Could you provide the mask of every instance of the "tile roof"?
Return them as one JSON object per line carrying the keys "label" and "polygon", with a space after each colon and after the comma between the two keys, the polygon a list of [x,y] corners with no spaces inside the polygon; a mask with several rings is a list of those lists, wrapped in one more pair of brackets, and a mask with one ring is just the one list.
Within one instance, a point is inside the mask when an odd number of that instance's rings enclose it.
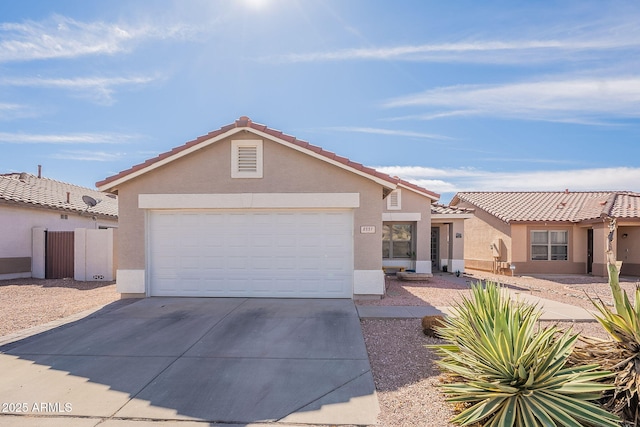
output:
{"label": "tile roof", "polygon": [[[118,212],[118,202],[116,196],[106,194],[98,191],[83,187],[25,173],[0,174],[0,203],[4,202],[18,204],[28,207],[38,207],[63,211],[83,212],[87,211],[92,214],[117,220]],[[88,208],[81,197],[87,195],[100,202],[93,207]],[[67,192],[69,201],[67,203]]]}
{"label": "tile roof", "polygon": [[453,206],[449,206],[440,204],[431,204],[431,212],[433,216],[433,214],[440,215],[464,215],[473,214],[474,209],[470,208],[462,208]]}
{"label": "tile roof", "polygon": [[613,205],[609,212],[609,216],[617,218],[640,218],[640,193],[624,192],[626,193],[616,193]]}
{"label": "tile roof", "polygon": [[107,190],[112,189],[109,185],[126,178],[130,175],[141,172],[145,169],[208,140],[212,139],[239,128],[252,129],[297,146],[345,166],[370,176],[387,182],[392,186],[403,184],[408,188],[421,193],[435,200],[439,199],[440,195],[429,190],[383,173],[326,150],[290,135],[285,134],[281,131],[269,128],[265,125],[254,123],[249,117],[243,116],[233,123],[225,126],[170,150],[146,161],[96,183],[97,187]]}
{"label": "tile roof", "polygon": [[590,192],[565,192],[458,192],[450,204],[455,206],[461,201],[469,203],[508,223],[520,221],[562,221],[577,222],[609,216],[619,218],[640,218],[640,194],[629,192],[598,191]]}

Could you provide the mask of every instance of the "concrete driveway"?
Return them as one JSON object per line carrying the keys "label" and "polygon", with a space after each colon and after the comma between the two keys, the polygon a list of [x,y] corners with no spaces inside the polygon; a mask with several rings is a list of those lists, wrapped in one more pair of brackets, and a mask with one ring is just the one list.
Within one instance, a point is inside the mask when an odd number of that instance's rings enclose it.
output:
{"label": "concrete driveway", "polygon": [[168,298],[149,298],[112,310],[107,310],[68,325],[0,347],[0,425],[133,426],[163,420],[172,425],[178,419],[242,425],[265,422],[297,424],[375,424],[379,409],[372,376],[356,309],[351,300]]}

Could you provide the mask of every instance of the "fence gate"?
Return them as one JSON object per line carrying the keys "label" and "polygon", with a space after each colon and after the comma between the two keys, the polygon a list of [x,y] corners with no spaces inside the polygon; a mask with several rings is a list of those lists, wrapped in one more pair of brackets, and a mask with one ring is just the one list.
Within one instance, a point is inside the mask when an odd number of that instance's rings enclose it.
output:
{"label": "fence gate", "polygon": [[51,279],[74,278],[74,231],[46,231],[46,238],[45,267],[45,278]]}

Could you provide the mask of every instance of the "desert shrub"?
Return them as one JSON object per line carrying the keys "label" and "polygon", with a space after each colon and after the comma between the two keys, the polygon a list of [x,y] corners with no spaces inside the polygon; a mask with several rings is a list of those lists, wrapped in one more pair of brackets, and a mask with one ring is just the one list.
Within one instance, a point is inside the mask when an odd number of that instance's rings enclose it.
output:
{"label": "desert shrub", "polygon": [[534,305],[510,301],[507,292],[494,283],[476,283],[472,288],[471,298],[465,298],[453,308],[452,316],[445,317],[443,326],[435,329],[445,343],[431,346],[442,357],[437,363],[447,373],[456,378],[455,382],[441,385],[449,402],[466,403],[466,408],[450,421],[463,426],[479,423],[486,427],[537,427],[558,426],[575,427],[587,425],[602,427],[618,427],[618,418],[591,402],[599,398],[603,391],[613,387],[597,381],[610,376],[609,372],[600,370],[598,365],[592,364],[567,367],[565,363],[578,337],[569,330],[561,331],[555,326],[540,328],[537,324],[541,313]]}
{"label": "desert shrub", "polygon": [[609,263],[609,282],[614,302],[614,310],[599,299],[590,299],[600,314],[595,316],[598,321],[608,333],[611,339],[607,341],[586,337],[582,339],[587,345],[577,348],[569,359],[570,364],[578,365],[586,362],[599,364],[605,369],[613,371],[615,375],[611,381],[616,388],[605,392],[599,403],[606,409],[617,415],[625,422],[630,425],[636,426],[640,425],[639,403],[640,381],[640,289],[636,287],[634,304],[631,303],[626,292],[622,291],[619,284],[619,266]]}

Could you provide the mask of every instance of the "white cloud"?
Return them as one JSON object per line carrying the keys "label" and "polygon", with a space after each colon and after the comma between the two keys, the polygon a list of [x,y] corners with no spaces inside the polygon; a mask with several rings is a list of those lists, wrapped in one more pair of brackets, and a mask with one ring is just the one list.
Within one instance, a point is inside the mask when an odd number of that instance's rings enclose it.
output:
{"label": "white cloud", "polygon": [[382,135],[406,137],[439,140],[452,140],[453,138],[441,135],[410,131],[365,127],[350,127],[330,127],[325,129],[331,130],[347,132],[361,133]]}
{"label": "white cloud", "polygon": [[496,85],[460,85],[437,88],[424,92],[389,100],[383,105],[388,108],[409,107],[423,107],[438,110],[412,116],[412,118],[432,119],[454,115],[470,115],[531,120],[541,120],[596,124],[602,124],[603,119],[640,117],[640,76],[620,76],[604,78],[582,78],[546,80]]}
{"label": "white cloud", "polygon": [[438,193],[453,193],[461,191],[560,191],[567,189],[572,191],[623,190],[640,192],[640,168],[618,167],[562,170],[550,171],[496,172],[465,168],[455,169],[445,169],[410,166],[392,166],[375,168],[380,171],[392,175],[396,175],[406,180]]}
{"label": "white cloud", "polygon": [[506,13],[507,19],[496,17],[495,21],[479,25],[477,29],[467,27],[464,38],[437,39],[438,35],[423,43],[380,46],[373,46],[365,39],[369,46],[300,53],[292,53],[268,59],[274,61],[295,63],[302,62],[355,61],[361,60],[376,61],[405,61],[506,64],[520,65],[548,62],[564,62],[568,59],[590,61],[597,57],[609,57],[612,53],[620,58],[621,51],[629,51],[626,60],[631,62],[640,48],[640,28],[637,24],[639,17],[637,8],[619,4],[612,4],[605,8],[599,7],[582,16],[577,8],[573,7],[570,14],[562,17],[559,12],[557,20],[544,13],[529,18],[527,25],[514,24],[515,19],[508,19],[509,15],[519,18],[518,7]]}
{"label": "white cloud", "polygon": [[0,85],[31,87],[71,90],[91,98],[101,104],[109,105],[113,103],[113,93],[118,86],[138,86],[147,84],[157,79],[159,77],[143,76],[132,76],[130,77],[93,77],[71,78],[53,78],[31,77],[8,77],[0,78]]}
{"label": "white cloud", "polygon": [[11,103],[0,103],[0,119],[8,120],[10,119],[31,117],[36,115],[34,111],[26,105]]}
{"label": "white cloud", "polygon": [[4,143],[17,144],[59,144],[63,145],[68,144],[114,144],[123,143],[133,139],[139,139],[140,135],[132,135],[113,133],[81,133],[59,134],[44,134],[16,133],[0,132],[0,144]]}
{"label": "white cloud", "polygon": [[50,18],[42,21],[36,21],[28,20],[21,23],[0,23],[0,62],[25,61],[58,58],[72,58],[89,55],[110,55],[131,51],[137,42],[152,39],[185,38],[190,36],[197,30],[180,24],[173,24],[158,26],[143,24],[136,25],[100,22],[83,22],[59,15],[55,15]]}
{"label": "white cloud", "polygon": [[611,49],[640,49],[640,39],[623,37],[619,39],[567,40],[525,40],[511,41],[491,40],[433,44],[405,45],[385,47],[343,49],[332,51],[316,52],[285,55],[271,59],[278,61],[295,63],[358,60],[395,60],[429,62],[506,63],[531,63],[562,60],[570,51],[575,55],[588,56],[588,51],[603,51]]}
{"label": "white cloud", "polygon": [[101,162],[118,160],[126,156],[126,153],[114,152],[95,151],[83,150],[77,150],[73,151],[69,150],[54,154],[51,157],[55,159],[71,160],[80,161],[99,161]]}

